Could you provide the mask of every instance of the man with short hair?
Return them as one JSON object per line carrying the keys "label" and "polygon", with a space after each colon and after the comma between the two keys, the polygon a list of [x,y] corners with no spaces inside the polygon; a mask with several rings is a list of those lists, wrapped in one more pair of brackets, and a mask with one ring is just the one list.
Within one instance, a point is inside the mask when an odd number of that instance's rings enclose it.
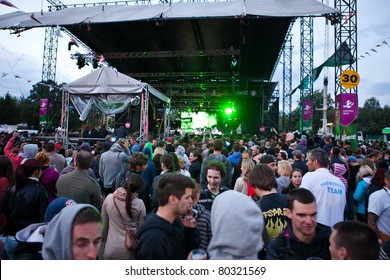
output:
{"label": "man with short hair", "polygon": [[341,180],[332,174],[330,172],[328,168],[330,163],[327,153],[322,149],[314,149],[309,153],[307,165],[310,172],[306,173],[302,180],[300,188],[304,188],[310,190],[316,198],[317,202],[318,215],[317,216],[317,221],[323,225],[332,226],[338,222],[344,220],[344,213],[346,202],[346,190],[345,186]]}
{"label": "man with short hair", "polygon": [[91,165],[93,158],[92,154],[86,151],[82,150],[77,153],[74,164],[75,170],[69,173],[61,175],[58,179],[56,185],[57,195],[73,199],[77,203],[85,203],[90,204],[94,206],[98,209],[101,209],[102,197],[99,184],[95,179],[88,175],[88,171]]}
{"label": "man with short hair", "polygon": [[374,230],[364,223],[356,221],[342,221],[334,225],[332,233],[329,240],[330,244],[330,251],[332,260],[376,260],[378,259],[380,247],[378,242],[377,235]]}
{"label": "man with short hair", "polygon": [[190,178],[180,174],[173,173],[162,176],[157,185],[157,192],[158,208],[156,213],[149,216],[137,231],[137,237],[139,241],[136,251],[136,259],[141,260],[185,260],[188,254],[191,250],[199,247],[200,243],[200,237],[199,232],[196,227],[196,222],[192,215],[192,191],[195,187],[194,182]]}
{"label": "man with short hair", "polygon": [[222,154],[222,150],[224,146],[224,145],[221,139],[215,139],[213,143],[213,147],[214,149],[213,154],[208,155],[203,161],[201,168],[200,178],[200,182],[203,190],[204,189],[205,189],[208,183],[206,176],[207,174],[203,171],[205,171],[205,167],[208,165],[209,161],[217,161],[225,165],[226,175],[223,179],[223,185],[230,189],[234,186],[232,186],[232,181],[233,173],[232,166],[229,160],[226,156]]}
{"label": "man with short hair", "polygon": [[331,234],[331,228],[327,226],[317,223],[317,211],[316,200],[313,194],[308,190],[302,188],[298,188],[288,194],[287,211],[287,215],[291,221],[285,230],[276,238],[272,240],[267,248],[267,259],[274,260],[306,260],[312,258],[330,260],[329,243],[329,238]]}
{"label": "man with short hair", "polygon": [[129,140],[130,142],[131,147],[131,151],[132,153],[139,152],[140,152],[140,148],[139,144],[138,144],[135,136],[131,136]]}
{"label": "man with short hair", "polygon": [[384,243],[386,240],[390,239],[390,170],[387,170],[384,175],[385,179],[384,178],[385,184],[384,188],[373,193],[369,196],[368,209],[368,223],[374,230],[378,235],[380,243]]}
{"label": "man with short hair", "polygon": [[44,260],[95,260],[99,252],[102,238],[102,234],[103,224],[101,216],[98,210],[90,204],[74,204],[63,209],[60,213],[55,216],[49,224],[46,229],[43,245],[42,255]]}
{"label": "man with short hair", "polygon": [[200,190],[200,198],[198,203],[204,206],[206,210],[210,211],[214,200],[218,195],[224,192],[230,190],[225,186],[224,186],[222,182],[226,175],[226,170],[222,163],[214,161],[209,161],[207,166],[206,166],[204,171],[206,175],[207,183],[206,188]]}
{"label": "man with short hair", "polygon": [[302,153],[300,150],[295,150],[291,152],[294,160],[294,164],[293,162],[292,167],[294,169],[300,169],[302,172],[302,176],[303,176],[308,172],[308,168],[306,164],[302,159],[303,154]]}

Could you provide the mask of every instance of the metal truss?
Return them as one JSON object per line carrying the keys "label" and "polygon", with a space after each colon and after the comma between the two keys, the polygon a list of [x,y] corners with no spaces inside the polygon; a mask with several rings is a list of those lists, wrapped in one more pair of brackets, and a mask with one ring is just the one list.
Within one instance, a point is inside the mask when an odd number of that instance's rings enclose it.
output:
{"label": "metal truss", "polygon": [[288,130],[290,128],[291,124],[292,100],[291,92],[292,88],[292,52],[293,48],[292,43],[292,35],[289,33],[285,40],[283,51],[283,98],[282,102],[283,104],[282,108],[282,112],[284,116],[282,126],[284,130]]}

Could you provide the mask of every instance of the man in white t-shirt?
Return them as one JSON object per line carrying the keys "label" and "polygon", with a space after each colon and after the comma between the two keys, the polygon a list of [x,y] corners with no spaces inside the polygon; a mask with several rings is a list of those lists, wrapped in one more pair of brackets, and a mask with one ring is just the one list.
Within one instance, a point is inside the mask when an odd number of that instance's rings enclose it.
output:
{"label": "man in white t-shirt", "polygon": [[384,243],[390,236],[390,170],[387,170],[384,175],[385,187],[382,189],[371,194],[369,198],[368,207],[368,224],[375,230],[379,237],[379,242]]}
{"label": "man in white t-shirt", "polygon": [[331,227],[338,222],[344,220],[344,212],[346,201],[346,193],[345,186],[340,179],[330,173],[328,168],[330,163],[327,153],[321,149],[313,149],[308,157],[307,165],[310,172],[306,173],[302,179],[301,188],[305,188],[311,191],[315,197],[317,202],[317,222]]}

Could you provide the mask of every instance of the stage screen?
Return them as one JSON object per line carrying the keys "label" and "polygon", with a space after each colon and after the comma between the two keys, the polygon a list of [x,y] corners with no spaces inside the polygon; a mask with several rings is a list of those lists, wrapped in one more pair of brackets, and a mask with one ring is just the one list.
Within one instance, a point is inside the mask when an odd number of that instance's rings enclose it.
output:
{"label": "stage screen", "polygon": [[191,112],[182,112],[181,115],[181,128],[185,130],[186,132],[190,132],[197,129],[206,127],[210,128],[215,125],[217,124],[216,115],[214,114],[209,114],[205,112],[197,112],[199,113]]}

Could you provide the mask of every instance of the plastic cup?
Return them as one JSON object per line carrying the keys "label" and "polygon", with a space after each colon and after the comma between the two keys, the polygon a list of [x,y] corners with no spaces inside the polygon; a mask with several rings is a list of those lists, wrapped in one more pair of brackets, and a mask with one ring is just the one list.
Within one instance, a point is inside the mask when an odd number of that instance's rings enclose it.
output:
{"label": "plastic cup", "polygon": [[207,254],[205,250],[201,249],[195,249],[191,251],[192,259],[193,260],[207,260]]}

